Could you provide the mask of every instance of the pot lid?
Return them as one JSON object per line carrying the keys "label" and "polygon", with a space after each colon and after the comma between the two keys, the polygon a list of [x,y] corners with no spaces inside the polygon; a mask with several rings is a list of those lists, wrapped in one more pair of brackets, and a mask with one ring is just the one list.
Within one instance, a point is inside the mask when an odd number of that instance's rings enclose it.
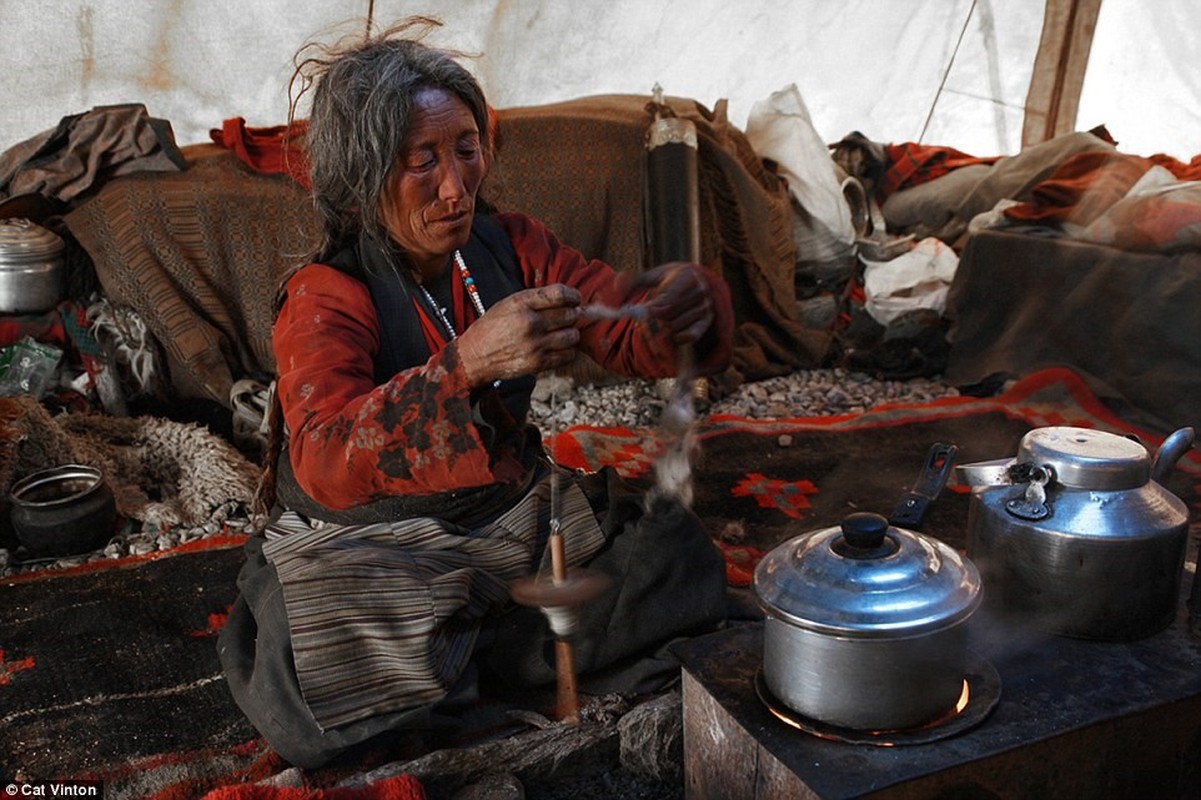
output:
{"label": "pot lid", "polygon": [[1143,445],[1125,436],[1093,429],[1065,426],[1036,428],[1023,437],[1015,462],[1051,467],[1054,473],[1053,480],[1067,487],[1115,491],[1141,487],[1151,479],[1151,457]]}
{"label": "pot lid", "polygon": [[899,638],[946,628],[968,617],[980,603],[980,577],[975,566],[947,544],[889,524],[882,515],[868,513],[850,514],[839,526],[795,537],[774,548],[756,567],[753,586],[766,611],[806,629],[856,638]]}
{"label": "pot lid", "polygon": [[63,240],[49,229],[23,218],[0,219],[0,265],[20,265],[38,262],[57,257],[64,251],[65,247]]}

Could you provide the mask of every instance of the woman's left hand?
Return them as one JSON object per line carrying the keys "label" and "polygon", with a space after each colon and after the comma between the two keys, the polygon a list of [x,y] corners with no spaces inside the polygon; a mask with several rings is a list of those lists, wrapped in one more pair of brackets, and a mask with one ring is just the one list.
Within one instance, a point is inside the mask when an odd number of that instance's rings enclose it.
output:
{"label": "woman's left hand", "polygon": [[714,313],[707,282],[699,265],[686,262],[670,262],[639,274],[632,280],[632,288],[651,287],[646,299],[648,313],[651,317],[660,321],[670,329],[674,343],[691,344],[700,339],[713,323]]}

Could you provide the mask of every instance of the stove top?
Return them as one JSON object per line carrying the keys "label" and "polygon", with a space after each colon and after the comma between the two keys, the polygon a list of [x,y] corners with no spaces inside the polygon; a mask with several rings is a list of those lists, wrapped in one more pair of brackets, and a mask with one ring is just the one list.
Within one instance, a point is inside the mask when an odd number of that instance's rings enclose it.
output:
{"label": "stove top", "polygon": [[[768,760],[776,772],[785,771],[794,786],[820,798],[876,796],[934,797],[951,787],[971,786],[1005,797],[1087,796],[1134,797],[1152,787],[1162,796],[1201,796],[1201,639],[1191,635],[1184,614],[1169,629],[1141,641],[1114,643],[1074,640],[1005,627],[979,614],[970,624],[969,650],[996,671],[996,696],[980,704],[956,726],[949,725],[925,741],[905,741],[811,729],[758,687],[762,661],[762,623],[746,622],[675,647],[683,663],[686,775],[690,797],[768,798],[772,793],[753,793],[753,778]],[[722,767],[723,750],[732,750],[730,784],[711,791]],[[1197,794],[1162,794],[1176,781]],[[748,794],[732,793],[732,787],[749,782]],[[761,765],[751,770],[748,757]]]}

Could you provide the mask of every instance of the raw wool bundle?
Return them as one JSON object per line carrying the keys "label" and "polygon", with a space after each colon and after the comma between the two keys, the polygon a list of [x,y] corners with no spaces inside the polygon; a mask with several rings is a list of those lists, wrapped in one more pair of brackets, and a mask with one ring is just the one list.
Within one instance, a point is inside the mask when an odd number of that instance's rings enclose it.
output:
{"label": "raw wool bundle", "polygon": [[201,426],[152,417],[116,417],[93,413],[52,415],[32,397],[0,397],[0,489],[6,495],[13,482],[36,471],[68,463],[86,464],[101,470],[114,493],[118,514],[154,527],[197,527],[225,522],[232,514],[249,513],[261,470],[227,442]]}
{"label": "raw wool bundle", "polygon": [[672,394],[663,410],[659,431],[661,450],[655,460],[653,468],[654,483],[647,494],[646,503],[648,511],[652,509],[657,498],[673,498],[690,509],[693,500],[692,473],[692,462],[699,454],[699,441],[695,430],[698,417],[695,406],[693,382],[686,377],[676,380]]}
{"label": "raw wool bundle", "polygon": [[107,299],[101,298],[87,307],[87,316],[92,325],[92,333],[121,372],[123,382],[129,389],[132,396],[153,395],[157,392],[160,370],[157,365],[160,359],[153,340],[144,322],[134,310],[128,307],[115,305]]}

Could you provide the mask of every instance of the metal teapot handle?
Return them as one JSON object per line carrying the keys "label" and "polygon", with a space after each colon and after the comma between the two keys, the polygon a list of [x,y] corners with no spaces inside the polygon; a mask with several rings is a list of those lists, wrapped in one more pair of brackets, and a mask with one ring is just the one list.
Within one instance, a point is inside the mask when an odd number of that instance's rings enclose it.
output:
{"label": "metal teapot handle", "polygon": [[1167,437],[1155,455],[1151,468],[1151,478],[1158,483],[1164,484],[1168,475],[1182,456],[1193,447],[1195,435],[1193,427],[1185,427],[1176,431]]}

